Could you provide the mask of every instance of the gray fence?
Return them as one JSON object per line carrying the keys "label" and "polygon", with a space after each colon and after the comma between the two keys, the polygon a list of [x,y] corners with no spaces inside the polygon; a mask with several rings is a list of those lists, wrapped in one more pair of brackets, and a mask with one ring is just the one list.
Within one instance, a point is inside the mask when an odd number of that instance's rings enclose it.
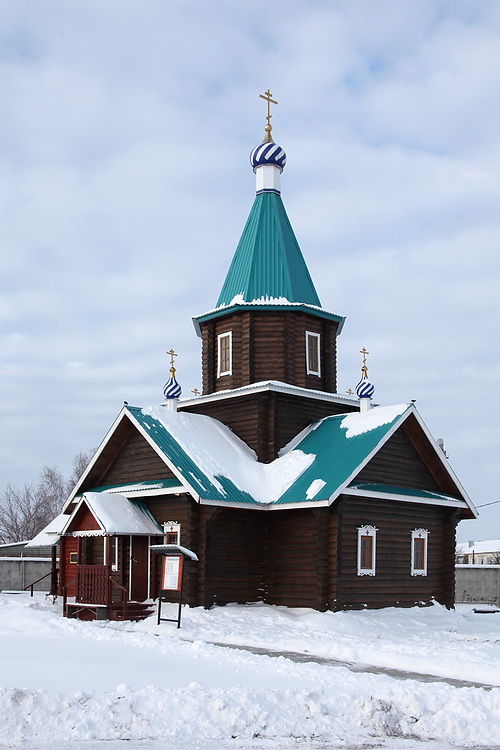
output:
{"label": "gray fence", "polygon": [[[46,574],[51,572],[51,558],[47,557],[43,558],[39,557],[0,557],[0,591],[5,590],[21,590]],[[49,576],[34,586],[34,590],[49,592],[51,580]]]}
{"label": "gray fence", "polygon": [[455,597],[456,603],[479,603],[500,606],[500,565],[456,565],[455,592]]}

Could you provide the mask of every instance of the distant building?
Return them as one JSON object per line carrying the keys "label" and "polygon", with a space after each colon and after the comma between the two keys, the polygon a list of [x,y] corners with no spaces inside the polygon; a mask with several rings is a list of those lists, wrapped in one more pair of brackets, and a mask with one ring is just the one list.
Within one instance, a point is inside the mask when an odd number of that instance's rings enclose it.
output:
{"label": "distant building", "polygon": [[470,541],[463,543],[458,543],[456,549],[456,564],[482,565],[496,565],[500,564],[500,539],[483,541]]}

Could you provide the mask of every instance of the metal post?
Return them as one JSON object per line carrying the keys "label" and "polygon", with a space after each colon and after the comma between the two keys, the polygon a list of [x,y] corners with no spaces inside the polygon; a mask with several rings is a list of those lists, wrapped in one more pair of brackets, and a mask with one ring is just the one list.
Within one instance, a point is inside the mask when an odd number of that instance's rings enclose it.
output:
{"label": "metal post", "polygon": [[180,628],[181,618],[181,613],[182,601],[184,581],[185,569],[184,561],[182,561],[181,587],[180,589],[179,596],[179,602],[178,611],[177,626],[178,630]]}

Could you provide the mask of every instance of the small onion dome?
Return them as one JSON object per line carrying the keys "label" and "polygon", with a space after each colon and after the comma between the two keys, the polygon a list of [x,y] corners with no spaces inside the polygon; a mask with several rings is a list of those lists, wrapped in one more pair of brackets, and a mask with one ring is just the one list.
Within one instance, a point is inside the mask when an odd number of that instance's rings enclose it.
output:
{"label": "small onion dome", "polygon": [[366,378],[362,378],[355,388],[358,398],[370,398],[373,396],[375,388],[373,384]]}
{"label": "small onion dome", "polygon": [[255,173],[257,167],[269,165],[278,167],[281,173],[284,169],[286,162],[286,154],[282,148],[273,142],[264,142],[254,148],[250,155],[250,163]]}
{"label": "small onion dome", "polygon": [[172,399],[178,399],[182,393],[182,389],[175,377],[175,368],[170,368],[171,375],[167,381],[163,389],[164,395],[167,400]]}

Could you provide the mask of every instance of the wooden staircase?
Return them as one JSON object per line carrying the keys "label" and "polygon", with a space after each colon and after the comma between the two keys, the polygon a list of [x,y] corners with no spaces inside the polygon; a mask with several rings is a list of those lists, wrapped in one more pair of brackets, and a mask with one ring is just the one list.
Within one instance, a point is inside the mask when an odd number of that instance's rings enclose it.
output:
{"label": "wooden staircase", "polygon": [[126,617],[123,616],[123,603],[117,603],[109,605],[108,610],[108,620],[121,621],[125,620],[130,621],[139,621],[145,619],[154,613],[154,605],[151,603],[133,602],[127,602],[127,606]]}

